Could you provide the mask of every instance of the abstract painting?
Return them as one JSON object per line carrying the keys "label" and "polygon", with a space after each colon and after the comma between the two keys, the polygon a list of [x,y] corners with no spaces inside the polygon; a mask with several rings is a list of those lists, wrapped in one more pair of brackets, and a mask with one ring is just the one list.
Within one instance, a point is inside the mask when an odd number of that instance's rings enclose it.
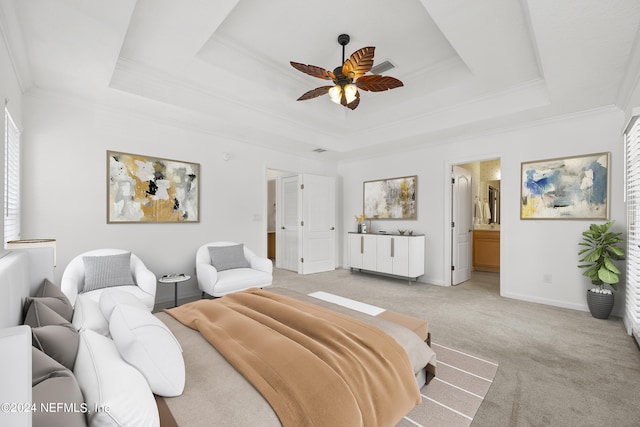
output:
{"label": "abstract painting", "polygon": [[363,211],[367,218],[374,219],[417,219],[417,176],[408,176],[404,177],[387,179],[364,182],[363,199]]}
{"label": "abstract painting", "polygon": [[199,222],[199,194],[200,164],[191,163],[120,152],[107,151],[107,223],[122,223]]}
{"label": "abstract painting", "polygon": [[521,219],[608,219],[609,169],[609,153],[597,153],[572,157],[560,158],[521,163]]}

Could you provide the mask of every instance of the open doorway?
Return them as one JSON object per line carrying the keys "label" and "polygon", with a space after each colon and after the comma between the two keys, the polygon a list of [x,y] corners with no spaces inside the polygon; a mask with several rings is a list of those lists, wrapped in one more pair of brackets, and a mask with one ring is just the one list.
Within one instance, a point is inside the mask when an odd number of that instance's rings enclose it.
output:
{"label": "open doorway", "polygon": [[[294,172],[272,169],[267,169],[267,257],[272,260],[274,266],[279,265],[275,263],[278,251],[277,246],[276,231],[278,210],[277,195],[277,181],[279,177],[295,176],[298,175]],[[297,271],[297,264],[294,269],[292,270]],[[293,256],[297,258],[297,253]],[[297,221],[297,215],[295,219]]]}
{"label": "open doorway", "polygon": [[273,260],[276,268],[294,271],[300,274],[310,274],[336,269],[336,226],[335,228],[336,212],[335,177],[295,173],[268,169],[268,195],[267,225],[268,256]]}
{"label": "open doorway", "polygon": [[[500,188],[501,180],[500,159],[491,159],[471,162],[452,166],[451,221],[452,225],[451,246],[452,275],[451,280],[451,285],[456,285],[462,283],[468,283],[472,286],[478,280],[468,280],[481,277],[494,284],[495,292],[500,294],[500,244],[501,240],[500,219]],[[465,188],[465,182],[470,179],[471,184],[469,188]],[[465,269],[470,267],[469,273],[465,275]],[[457,221],[460,227],[455,227]]]}

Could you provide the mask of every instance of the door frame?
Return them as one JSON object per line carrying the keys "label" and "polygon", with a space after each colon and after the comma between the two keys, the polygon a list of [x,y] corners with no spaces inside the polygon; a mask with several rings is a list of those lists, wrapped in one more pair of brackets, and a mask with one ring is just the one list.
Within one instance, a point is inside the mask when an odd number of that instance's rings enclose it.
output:
{"label": "door frame", "polygon": [[[445,177],[444,181],[445,185],[443,208],[444,208],[443,222],[444,262],[443,270],[444,274],[443,282],[445,286],[452,286],[452,277],[451,273],[452,257],[452,243],[451,222],[453,221],[452,200],[452,195],[453,191],[451,181],[452,167],[456,165],[500,159],[502,169],[502,155],[498,153],[489,154],[458,158],[454,160],[448,160],[445,165]],[[503,256],[505,252],[503,249],[503,234],[502,231],[500,235],[501,261],[501,266],[503,263]],[[500,269],[500,294],[502,297],[502,283],[504,283],[504,269]],[[503,227],[501,222],[501,232]]]}

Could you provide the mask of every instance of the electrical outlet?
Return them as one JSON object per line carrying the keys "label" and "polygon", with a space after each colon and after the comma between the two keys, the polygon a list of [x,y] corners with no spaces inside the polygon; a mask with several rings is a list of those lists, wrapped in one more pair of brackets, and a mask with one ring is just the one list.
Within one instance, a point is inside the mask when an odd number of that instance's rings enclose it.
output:
{"label": "electrical outlet", "polygon": [[543,276],[543,282],[549,284],[553,283],[552,282],[552,275],[549,273],[544,273]]}

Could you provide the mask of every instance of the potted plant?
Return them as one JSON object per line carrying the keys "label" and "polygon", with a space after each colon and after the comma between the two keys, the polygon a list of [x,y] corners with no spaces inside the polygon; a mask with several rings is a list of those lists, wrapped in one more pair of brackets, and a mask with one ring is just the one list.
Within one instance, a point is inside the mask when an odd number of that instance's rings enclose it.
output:
{"label": "potted plant", "polygon": [[[578,254],[581,258],[578,267],[586,269],[583,274],[591,279],[591,283],[595,286],[587,291],[587,301],[592,316],[601,319],[608,319],[614,304],[614,295],[612,291],[617,291],[617,285],[621,272],[613,262],[624,259],[625,251],[620,244],[623,240],[622,233],[609,231],[614,222],[613,220],[603,224],[591,224],[588,230],[582,233],[583,238],[579,245],[584,247]],[[613,290],[605,289],[605,284],[609,285]]]}

